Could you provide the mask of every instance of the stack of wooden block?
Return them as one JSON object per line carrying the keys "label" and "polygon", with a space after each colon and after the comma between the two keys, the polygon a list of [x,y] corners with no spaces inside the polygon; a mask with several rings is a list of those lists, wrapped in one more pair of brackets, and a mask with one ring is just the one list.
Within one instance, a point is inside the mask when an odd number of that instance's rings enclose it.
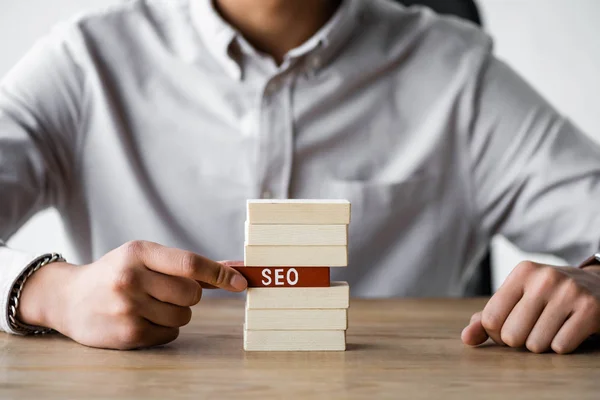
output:
{"label": "stack of wooden block", "polygon": [[348,226],[350,222],[350,203],[345,200],[249,200],[247,206],[246,236],[244,266],[238,269],[247,277],[249,284],[247,295],[244,334],[244,350],[249,351],[344,351],[346,346],[347,312],[349,305],[349,285],[345,282],[330,282],[330,267],[348,266]]}

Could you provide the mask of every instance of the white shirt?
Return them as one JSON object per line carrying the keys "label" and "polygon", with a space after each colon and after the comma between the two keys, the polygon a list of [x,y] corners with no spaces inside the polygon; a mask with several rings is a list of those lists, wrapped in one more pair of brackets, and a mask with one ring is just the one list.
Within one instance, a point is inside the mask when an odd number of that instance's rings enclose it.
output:
{"label": "white shirt", "polygon": [[[59,210],[82,261],[89,262],[129,240],[143,239],[190,250],[214,259],[242,259],[246,198],[346,198],[352,202],[349,267],[333,269],[332,279],[349,281],[354,296],[460,296],[465,286],[494,234],[501,233],[526,250],[553,253],[575,263],[598,250],[600,235],[600,149],[493,55],[491,38],[474,26],[452,18],[442,18],[424,9],[407,9],[386,0],[345,0],[331,21],[302,46],[289,52],[281,66],[259,53],[217,15],[208,0],[138,0],[76,18],[48,35],[5,78],[0,85],[0,238],[7,240],[33,213],[51,205]],[[5,248],[0,251],[0,308],[5,309],[11,285],[34,256]],[[9,330],[4,312],[0,328]]]}

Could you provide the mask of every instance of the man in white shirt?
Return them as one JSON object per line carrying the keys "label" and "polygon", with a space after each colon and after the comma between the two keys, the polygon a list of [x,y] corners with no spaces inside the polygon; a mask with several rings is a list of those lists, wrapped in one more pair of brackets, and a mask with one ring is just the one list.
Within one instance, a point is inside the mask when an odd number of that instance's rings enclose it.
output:
{"label": "man in white shirt", "polygon": [[[201,285],[244,291],[246,280],[233,269],[211,260],[241,258],[246,198],[347,198],[353,203],[349,268],[334,271],[332,278],[348,280],[355,296],[461,296],[494,234],[501,233],[525,249],[557,254],[576,265],[600,248],[600,149],[493,55],[491,39],[471,24],[418,9],[407,9],[386,0],[136,0],[73,20],[44,39],[9,74],[0,85],[0,238],[5,240],[35,212],[50,205],[58,208],[84,265],[80,266],[23,253],[0,246],[0,328],[16,334],[50,327],[88,346],[125,349],[171,342],[191,317],[190,306],[201,300]],[[474,346],[486,340],[536,351],[570,352],[600,328],[600,277],[595,266],[579,269],[521,263],[463,333],[463,342]]]}

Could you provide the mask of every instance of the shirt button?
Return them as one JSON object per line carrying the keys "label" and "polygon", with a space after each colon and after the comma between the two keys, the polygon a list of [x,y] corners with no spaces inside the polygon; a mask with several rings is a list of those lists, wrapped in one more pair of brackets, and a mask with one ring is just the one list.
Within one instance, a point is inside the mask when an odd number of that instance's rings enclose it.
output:
{"label": "shirt button", "polygon": [[320,57],[319,56],[315,56],[310,60],[310,64],[313,69],[315,69],[315,70],[320,68],[322,64],[322,61]]}
{"label": "shirt button", "polygon": [[278,81],[274,80],[267,85],[267,86],[265,91],[267,95],[271,95],[272,94],[278,90],[279,85]]}
{"label": "shirt button", "polygon": [[266,190],[262,192],[261,198],[264,199],[271,199],[272,197],[272,193],[270,191]]}

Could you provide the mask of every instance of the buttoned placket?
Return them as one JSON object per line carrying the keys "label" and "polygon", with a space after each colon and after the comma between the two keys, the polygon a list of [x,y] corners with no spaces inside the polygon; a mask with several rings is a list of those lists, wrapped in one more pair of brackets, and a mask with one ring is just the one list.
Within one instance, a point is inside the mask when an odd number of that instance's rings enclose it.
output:
{"label": "buttoned placket", "polygon": [[284,70],[267,81],[264,87],[261,104],[260,121],[259,170],[262,178],[261,187],[261,198],[288,198],[293,161],[293,130],[291,94],[294,71]]}
{"label": "buttoned placket", "polygon": [[260,103],[259,130],[258,172],[261,177],[259,191],[261,198],[266,199],[278,198],[283,199],[289,197],[294,161],[294,136],[293,105],[292,98],[296,80],[300,74],[310,79],[315,77],[322,65],[322,59],[318,52],[319,46],[315,46],[313,50],[307,53],[285,60],[277,74],[268,79],[264,86]]}
{"label": "buttoned placket", "polygon": [[298,74],[312,79],[322,67],[323,59],[321,55],[323,43],[321,40],[309,42],[289,52],[278,68],[272,59],[258,52],[242,37],[238,36],[235,42],[244,58],[245,79],[256,82],[262,80],[263,84],[258,91],[259,98],[255,106],[242,120],[242,132],[249,135],[256,134],[256,144],[254,153],[256,181],[255,196],[265,199],[284,199],[289,197],[294,159],[294,150],[293,91]]}
{"label": "buttoned placket", "polygon": [[[304,78],[313,78],[326,61],[319,49],[326,41],[328,48],[333,43],[335,47],[346,36],[353,25],[350,21],[357,13],[362,0],[346,0],[333,18],[323,29],[320,35],[289,51],[280,67],[277,67],[269,57],[257,51],[240,35],[235,32],[218,14],[208,2],[192,2],[192,13],[199,30],[209,45],[209,49],[233,79],[243,81],[252,86],[256,85],[257,95],[240,121],[240,130],[246,137],[255,137],[255,146],[251,149],[254,168],[253,196],[265,198],[285,198],[289,197],[294,157],[294,148],[293,93],[296,77],[301,74]],[[245,59],[231,60],[232,54],[224,54],[223,48],[233,44],[241,51],[238,55]]]}

